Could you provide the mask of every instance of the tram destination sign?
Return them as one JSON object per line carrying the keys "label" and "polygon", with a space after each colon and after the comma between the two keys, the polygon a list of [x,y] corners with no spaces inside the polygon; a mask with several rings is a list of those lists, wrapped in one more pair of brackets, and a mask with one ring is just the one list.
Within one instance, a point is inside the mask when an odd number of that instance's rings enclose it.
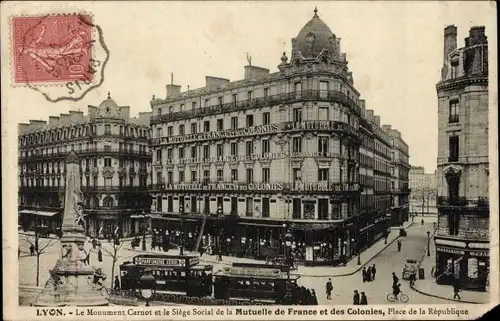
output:
{"label": "tram destination sign", "polygon": [[176,257],[145,257],[138,256],[134,258],[134,264],[141,265],[161,266],[180,267],[190,267],[199,263],[199,259],[200,258],[196,257],[176,258]]}

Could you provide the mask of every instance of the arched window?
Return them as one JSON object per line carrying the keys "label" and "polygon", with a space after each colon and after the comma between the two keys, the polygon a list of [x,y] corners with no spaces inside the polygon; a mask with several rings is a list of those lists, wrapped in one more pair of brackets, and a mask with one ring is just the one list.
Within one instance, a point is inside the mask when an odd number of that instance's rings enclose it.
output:
{"label": "arched window", "polygon": [[112,208],[114,202],[112,197],[106,197],[105,199],[104,197],[103,203],[103,207],[108,208]]}

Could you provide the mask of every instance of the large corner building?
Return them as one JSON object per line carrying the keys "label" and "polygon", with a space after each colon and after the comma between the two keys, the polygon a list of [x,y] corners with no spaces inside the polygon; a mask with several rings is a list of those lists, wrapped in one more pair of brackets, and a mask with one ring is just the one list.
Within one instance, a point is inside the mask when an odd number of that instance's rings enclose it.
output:
{"label": "large corner building", "polygon": [[439,276],[438,283],[452,283],[454,278],[460,279],[464,288],[484,290],[487,285],[489,272],[489,184],[488,135],[488,45],[484,27],[472,27],[463,47],[457,49],[457,27],[449,26],[444,29],[444,62],[441,81],[436,85],[438,100],[439,135],[437,167],[438,191],[438,224],[435,238],[436,254],[436,269]]}
{"label": "large corner building", "polygon": [[153,227],[165,235],[184,235],[187,243],[194,247],[202,241],[201,234],[210,235],[209,242],[225,253],[262,258],[282,253],[284,235],[289,229],[294,237],[292,248],[299,259],[311,264],[335,264],[343,257],[350,257],[388,231],[391,207],[390,172],[390,136],[380,126],[380,119],[369,116],[354,84],[352,72],[348,71],[346,54],[341,51],[340,40],[320,18],[315,10],[314,16],[292,40],[291,57],[283,53],[277,72],[251,65],[245,66],[244,80],[234,81],[217,77],[206,77],[206,85],[202,88],[181,92],[181,86],[168,84],[166,99],[153,98],[151,102],[153,113],[151,118],[153,161],[152,167]]}

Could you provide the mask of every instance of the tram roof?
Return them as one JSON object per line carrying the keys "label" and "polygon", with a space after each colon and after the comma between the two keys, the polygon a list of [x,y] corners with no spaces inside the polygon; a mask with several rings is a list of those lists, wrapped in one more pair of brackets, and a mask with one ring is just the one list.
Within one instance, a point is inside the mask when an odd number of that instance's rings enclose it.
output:
{"label": "tram roof", "polygon": [[[254,278],[277,279],[285,279],[289,276],[278,269],[262,268],[240,267],[227,267],[223,269],[225,270],[220,270],[213,274],[216,276],[224,276],[238,278]],[[301,277],[299,275],[292,274],[289,279],[295,280]]]}

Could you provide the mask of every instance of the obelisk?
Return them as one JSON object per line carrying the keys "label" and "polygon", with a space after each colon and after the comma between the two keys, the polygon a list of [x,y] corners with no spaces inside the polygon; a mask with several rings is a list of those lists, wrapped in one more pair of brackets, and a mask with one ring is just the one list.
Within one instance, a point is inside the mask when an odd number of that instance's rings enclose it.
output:
{"label": "obelisk", "polygon": [[99,286],[93,283],[94,269],[89,265],[85,264],[86,254],[84,250],[85,234],[83,210],[83,196],[80,189],[80,180],[79,159],[73,150],[66,160],[66,170],[64,211],[62,220],[61,257],[50,272],[51,276],[47,282],[44,289],[38,296],[34,304],[36,306],[102,306],[110,304],[107,298],[103,293]]}

